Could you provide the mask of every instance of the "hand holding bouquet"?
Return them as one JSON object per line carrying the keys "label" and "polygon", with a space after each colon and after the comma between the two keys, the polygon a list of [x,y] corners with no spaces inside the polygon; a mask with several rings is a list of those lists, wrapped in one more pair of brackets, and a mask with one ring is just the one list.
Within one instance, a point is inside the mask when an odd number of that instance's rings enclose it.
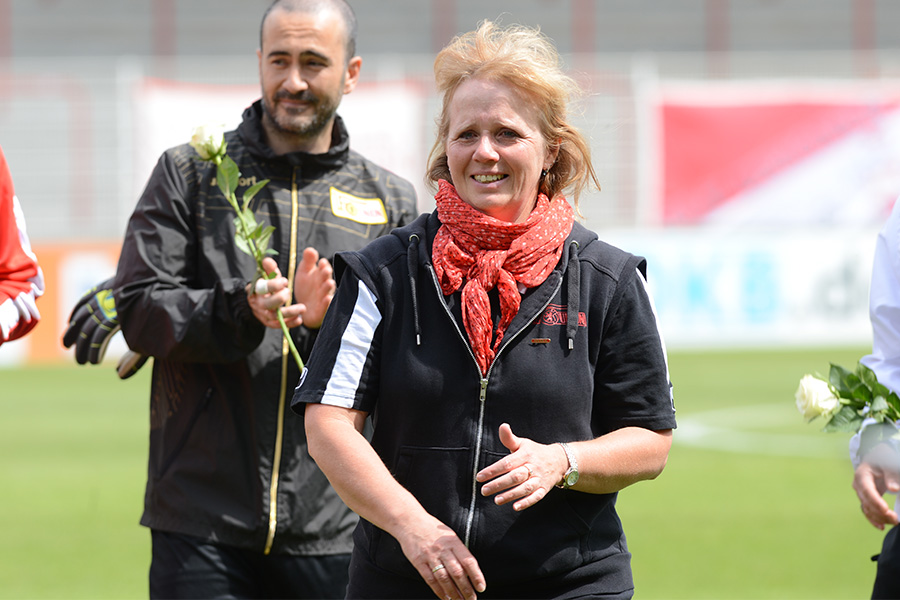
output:
{"label": "hand holding bouquet", "polygon": [[859,362],[854,372],[837,365],[831,364],[828,380],[818,375],[805,375],[801,380],[795,395],[798,410],[809,422],[821,416],[826,420],[824,431],[829,432],[837,431],[855,433],[859,431],[865,419],[872,419],[878,423],[892,423],[900,419],[900,397],[880,383],[872,370]]}

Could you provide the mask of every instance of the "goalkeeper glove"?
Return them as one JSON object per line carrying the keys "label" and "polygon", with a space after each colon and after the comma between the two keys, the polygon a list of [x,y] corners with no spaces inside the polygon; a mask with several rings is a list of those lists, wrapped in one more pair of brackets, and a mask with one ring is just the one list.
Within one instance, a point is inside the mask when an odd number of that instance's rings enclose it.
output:
{"label": "goalkeeper glove", "polygon": [[[118,318],[112,289],[113,277],[98,284],[82,295],[70,314],[68,327],[63,338],[63,343],[66,348],[75,345],[75,359],[80,364],[99,364],[103,359],[110,340],[121,328]],[[130,351],[122,360],[128,359],[129,363],[127,369],[117,368],[120,378],[124,379],[134,374],[146,361],[147,357]]]}

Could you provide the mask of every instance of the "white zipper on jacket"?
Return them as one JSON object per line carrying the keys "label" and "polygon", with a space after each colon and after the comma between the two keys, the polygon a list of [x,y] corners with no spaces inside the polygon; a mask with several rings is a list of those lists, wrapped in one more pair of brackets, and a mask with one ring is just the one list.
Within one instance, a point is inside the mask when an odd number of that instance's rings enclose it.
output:
{"label": "white zipper on jacket", "polygon": [[[480,381],[479,404],[479,414],[475,444],[476,443],[472,476],[471,497],[466,522],[463,543],[468,548],[474,514],[477,495],[477,484],[476,475],[478,471],[478,458],[480,454],[483,437],[483,424],[486,392],[490,370]],[[467,349],[476,369],[480,371],[476,358],[467,337],[460,329],[458,324],[447,306],[435,272],[430,262],[426,267],[431,276],[438,299],[459,337]],[[417,292],[412,290],[413,295]]]}
{"label": "white zipper on jacket", "polygon": [[[273,545],[277,524],[277,495],[280,476],[280,465],[282,452],[284,429],[284,413],[286,401],[288,362],[292,358],[287,337],[282,336],[282,356],[281,377],[278,408],[276,419],[276,434],[272,464],[272,472],[269,490],[269,505],[268,530],[264,552],[265,556],[270,553]],[[298,223],[298,195],[296,183],[296,168],[292,173],[291,195],[291,224],[289,262],[287,275],[289,291],[293,299],[293,275],[296,268]]]}
{"label": "white zipper on jacket", "polygon": [[480,455],[483,438],[485,402],[488,380],[487,375],[481,379],[480,385],[479,402],[479,413],[474,462],[472,477],[472,484],[470,504],[465,526],[464,543],[467,548],[469,547],[472,526],[474,521],[475,507],[477,495],[477,481],[476,477],[478,470],[478,459]]}
{"label": "white zipper on jacket", "polygon": [[[474,461],[472,477],[471,497],[465,527],[463,543],[468,549],[470,541],[475,512],[475,507],[477,496],[477,481],[476,476],[479,470],[478,464],[483,438],[485,404],[486,400],[486,390],[488,385],[493,361],[486,374],[480,379],[479,410]],[[458,334],[464,343],[476,367],[480,371],[476,358],[467,338],[460,329],[444,300],[442,291],[432,265],[427,264],[427,269],[431,275],[441,304]],[[504,339],[495,356],[494,361],[498,358],[506,347],[525,330],[524,326]],[[549,298],[536,312],[535,316],[542,314],[559,291],[564,278],[561,276]],[[531,324],[533,318],[525,322]]]}

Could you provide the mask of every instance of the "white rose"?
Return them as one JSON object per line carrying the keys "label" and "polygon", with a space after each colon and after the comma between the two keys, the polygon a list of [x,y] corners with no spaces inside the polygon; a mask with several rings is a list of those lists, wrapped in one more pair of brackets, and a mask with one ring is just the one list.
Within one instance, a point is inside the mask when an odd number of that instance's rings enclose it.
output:
{"label": "white rose", "polygon": [[194,131],[190,144],[197,152],[203,160],[212,160],[218,163],[216,159],[224,156],[226,147],[224,139],[224,125],[204,125],[197,127]]}
{"label": "white rose", "polygon": [[797,407],[799,411],[809,422],[817,417],[829,415],[836,411],[839,406],[839,400],[833,393],[828,383],[811,375],[805,375],[801,380],[795,395]]}

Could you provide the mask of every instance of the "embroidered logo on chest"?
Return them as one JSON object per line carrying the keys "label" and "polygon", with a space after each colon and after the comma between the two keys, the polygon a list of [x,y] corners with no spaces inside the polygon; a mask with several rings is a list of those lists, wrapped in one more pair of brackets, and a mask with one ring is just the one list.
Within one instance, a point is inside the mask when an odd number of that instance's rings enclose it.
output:
{"label": "embroidered logo on chest", "polygon": [[[539,322],[546,325],[552,325],[563,326],[567,324],[567,307],[564,305],[550,304],[546,309],[539,319]],[[583,312],[578,312],[578,327],[587,327],[586,314]]]}
{"label": "embroidered logo on chest", "polygon": [[362,224],[371,225],[383,224],[387,223],[387,214],[381,198],[360,198],[331,187],[330,192],[330,200],[332,212],[335,216],[348,219]]}

